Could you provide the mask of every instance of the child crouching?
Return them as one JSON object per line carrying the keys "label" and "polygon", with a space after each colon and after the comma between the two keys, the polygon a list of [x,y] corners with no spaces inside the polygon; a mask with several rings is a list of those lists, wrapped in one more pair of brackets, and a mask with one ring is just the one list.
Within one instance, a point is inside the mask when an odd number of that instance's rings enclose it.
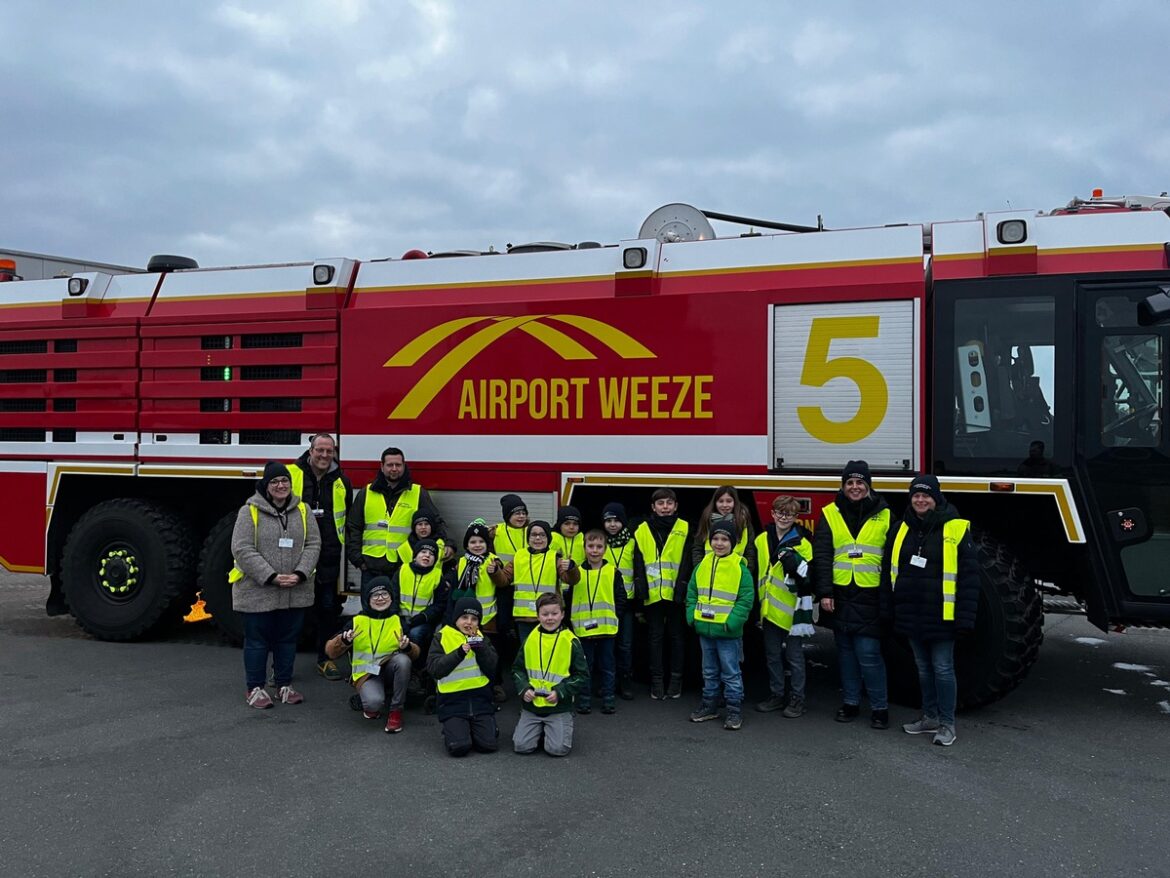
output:
{"label": "child crouching", "polygon": [[479,626],[483,611],[481,603],[473,597],[463,597],[454,605],[454,626],[444,625],[435,634],[427,658],[427,669],[437,686],[436,711],[441,724],[443,740],[450,756],[463,757],[473,749],[479,752],[494,752],[499,748],[491,681],[497,668],[498,656],[490,641],[480,632]]}
{"label": "child crouching", "polygon": [[564,612],[561,597],[554,593],[544,593],[535,601],[538,623],[522,645],[513,667],[513,677],[516,691],[521,694],[521,712],[513,737],[514,751],[519,754],[535,753],[543,733],[545,752],[553,756],[568,756],[572,746],[574,701],[579,691],[590,683],[583,648],[573,633],[563,626]]}
{"label": "child crouching", "polygon": [[362,612],[352,618],[352,627],[339,633],[326,643],[326,653],[333,661],[353,649],[351,678],[366,719],[377,720],[381,710],[389,699],[389,716],[384,730],[388,733],[402,732],[402,714],[413,661],[419,654],[419,649],[404,633],[389,578],[378,575],[362,586]]}

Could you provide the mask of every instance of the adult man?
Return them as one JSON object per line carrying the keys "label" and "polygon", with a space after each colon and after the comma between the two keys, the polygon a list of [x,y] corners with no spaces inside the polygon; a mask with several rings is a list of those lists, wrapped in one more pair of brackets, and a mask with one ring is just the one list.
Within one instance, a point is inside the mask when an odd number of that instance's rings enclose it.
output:
{"label": "adult man", "polygon": [[342,574],[346,516],[349,510],[352,486],[336,459],[336,441],[330,434],[322,432],[311,436],[309,449],[289,467],[293,493],[301,498],[316,519],[322,539],[321,553],[316,568],[313,612],[316,630],[318,672],[327,680],[339,681],[343,676],[325,651],[325,644],[337,632],[340,613],[340,602],[338,598],[338,583]]}
{"label": "adult man", "polygon": [[426,489],[414,484],[401,449],[389,446],[382,452],[380,472],[369,485],[359,490],[349,511],[346,524],[346,553],[348,560],[362,571],[362,584],[379,575],[390,576],[400,564],[397,548],[408,539],[414,513],[420,509],[428,512],[434,525],[432,539],[445,538],[444,522]]}

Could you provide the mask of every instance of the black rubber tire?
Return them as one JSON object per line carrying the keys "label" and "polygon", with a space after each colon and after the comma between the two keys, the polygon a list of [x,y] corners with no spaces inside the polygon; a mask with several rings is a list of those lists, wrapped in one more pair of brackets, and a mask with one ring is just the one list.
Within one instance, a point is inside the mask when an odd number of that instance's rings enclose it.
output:
{"label": "black rubber tire", "polygon": [[[136,499],[113,499],[98,504],[86,512],[71,529],[63,549],[62,578],[65,599],[77,623],[88,633],[101,640],[126,641],[144,637],[169,618],[166,614],[175,601],[193,592],[194,550],[189,527],[171,511],[152,503]],[[125,547],[135,556],[138,569],[137,584],[126,596],[115,596],[101,586],[98,568],[101,558],[112,547]]]}
{"label": "black rubber tire", "polygon": [[233,512],[224,516],[212,527],[204,541],[199,555],[197,585],[207,610],[212,616],[213,623],[228,641],[236,645],[242,645],[244,637],[243,617],[232,608],[231,584],[227,580],[228,574],[234,565],[231,549],[231,539],[238,512]]}
{"label": "black rubber tire", "polygon": [[960,709],[969,709],[996,701],[1015,689],[1025,678],[1037,658],[1043,639],[1043,601],[1031,578],[1014,555],[998,540],[983,530],[972,526],[972,537],[979,551],[981,572],[981,590],[974,633],[957,641],[955,658]]}

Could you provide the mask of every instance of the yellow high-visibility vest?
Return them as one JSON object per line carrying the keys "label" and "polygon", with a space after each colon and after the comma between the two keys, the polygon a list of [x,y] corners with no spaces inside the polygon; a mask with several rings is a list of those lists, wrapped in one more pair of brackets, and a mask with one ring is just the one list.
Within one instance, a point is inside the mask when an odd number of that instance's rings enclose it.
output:
{"label": "yellow high-visibility vest", "polygon": [[[794,579],[786,574],[781,563],[770,564],[770,550],[767,529],[755,541],[757,551],[758,591],[761,618],[787,631],[791,629],[798,600]],[[789,545],[803,560],[805,566],[812,560],[812,547],[810,542],[803,537],[797,542]]]}
{"label": "yellow high-visibility vest", "polygon": [[[479,576],[477,580],[475,594],[481,605],[482,609],[481,625],[485,625],[497,615],[498,608],[496,594],[496,587],[490,576],[486,571],[486,566],[494,560],[498,562],[498,558],[493,554],[489,553],[480,567]],[[466,557],[460,557],[457,564],[457,582],[461,581],[468,562]]]}
{"label": "yellow high-visibility vest", "polygon": [[[958,570],[958,546],[970,528],[970,521],[963,519],[953,519],[943,524],[942,589],[942,617],[944,621],[954,621]],[[900,525],[893,544],[891,563],[891,583],[894,587],[898,576],[900,555],[904,539],[909,530],[904,520]]]}
{"label": "yellow high-visibility vest", "polygon": [[[526,673],[530,687],[536,692],[551,692],[553,687],[569,677],[571,670],[572,644],[576,637],[571,631],[563,628],[551,633],[538,626],[528,635],[523,648]],[[538,694],[532,703],[538,707],[554,706],[542,695]]]}
{"label": "yellow high-visibility vest", "polygon": [[831,530],[834,548],[833,569],[833,584],[843,586],[854,584],[860,588],[878,587],[880,583],[881,562],[889,526],[890,515],[888,507],[866,520],[856,538],[850,532],[836,504],[831,503],[823,509],[825,519]]}
{"label": "yellow high-visibility vest", "polygon": [[[246,576],[233,557],[233,567],[228,576],[228,580],[229,584],[233,584],[243,579]],[[307,511],[304,502],[299,502],[298,507],[301,516],[303,532],[303,539],[307,541]],[[259,513],[256,506],[249,503],[249,507],[254,526],[254,543],[257,537]]]}
{"label": "yellow high-visibility vest", "polygon": [[[489,685],[489,680],[480,667],[474,650],[469,650],[460,662],[448,675],[436,681],[436,687],[439,693],[445,694],[475,689]],[[445,653],[449,654],[462,646],[469,639],[460,630],[444,625],[439,631],[441,644]]]}
{"label": "yellow high-visibility vest", "polygon": [[685,520],[678,519],[667,538],[660,554],[652,531],[646,522],[641,523],[635,531],[634,540],[643,559],[649,588],[646,603],[648,605],[664,600],[669,601],[673,599],[689,526]]}
{"label": "yellow high-visibility vest", "polygon": [[555,530],[550,537],[550,547],[554,552],[559,553],[562,557],[571,559],[579,566],[585,564],[584,535],[580,532],[573,537],[566,537]]}
{"label": "yellow high-visibility vest", "polygon": [[421,489],[417,484],[400,494],[388,516],[385,496],[367,487],[365,492],[362,554],[374,558],[394,558],[402,543],[406,541],[410,533],[413,516],[418,509]]}
{"label": "yellow high-visibility vest", "polygon": [[557,569],[557,557],[551,549],[541,553],[532,553],[525,547],[515,553],[513,560],[513,580],[514,592],[513,615],[514,619],[537,619],[536,601],[541,594],[557,592],[559,577]]}
{"label": "yellow high-visibility vest", "polygon": [[616,568],[623,578],[623,584],[627,597],[632,599],[635,595],[633,572],[633,558],[635,547],[635,543],[632,538],[618,549],[607,545],[605,557],[608,563]]}
{"label": "yellow high-visibility vest", "polygon": [[[335,527],[339,541],[344,544],[344,533],[346,517],[346,503],[348,499],[346,487],[342,479],[337,477],[332,484],[332,513]],[[288,466],[290,475],[293,493],[303,500],[304,496],[303,491],[305,474],[303,469],[294,463]]]}
{"label": "yellow high-visibility vest", "polygon": [[742,575],[743,557],[734,552],[720,558],[712,552],[705,555],[695,572],[697,598],[693,613],[693,620],[717,624],[726,624],[737,599]]}
{"label": "yellow high-visibility vest", "polygon": [[403,635],[403,631],[400,618],[396,615],[381,619],[376,619],[360,614],[353,617],[353,628],[355,635],[352,643],[351,676],[355,681],[366,674],[379,674],[384,661],[400,650],[399,642]]}
{"label": "yellow high-visibility vest", "polygon": [[442,568],[436,563],[424,574],[418,574],[410,565],[403,565],[398,571],[401,613],[408,618],[422,613],[432,602],[435,591],[442,578]]}
{"label": "yellow high-visibility vest", "polygon": [[594,569],[586,565],[581,568],[581,580],[572,588],[572,601],[570,611],[570,622],[575,634],[580,638],[617,634],[618,628],[618,618],[616,612],[614,579],[616,570],[611,564],[605,564],[599,569]]}
{"label": "yellow high-visibility vest", "polygon": [[[397,553],[400,561],[405,565],[409,564],[413,561],[414,555],[414,548],[410,543],[408,534],[408,538],[402,542],[398,549]],[[432,538],[437,545],[436,566],[442,566],[444,549],[446,544],[443,539]]]}
{"label": "yellow high-visibility vest", "polygon": [[510,526],[506,522],[497,524],[494,531],[493,551],[505,564],[513,560],[516,552],[527,547],[527,526],[519,528]]}

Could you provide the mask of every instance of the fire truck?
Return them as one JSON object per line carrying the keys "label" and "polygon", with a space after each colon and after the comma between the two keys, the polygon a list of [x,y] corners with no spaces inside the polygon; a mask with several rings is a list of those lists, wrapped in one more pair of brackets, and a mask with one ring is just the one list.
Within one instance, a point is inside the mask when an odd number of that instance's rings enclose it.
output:
{"label": "fire truck", "polygon": [[[990,212],[969,220],[832,230],[750,220],[673,204],[652,212],[633,238],[614,244],[553,242],[362,261],[340,258],[248,267],[202,268],[182,257],[155,257],[143,274],[97,271],[0,285],[0,487],[9,511],[0,534],[0,561],[9,570],[47,574],[82,629],[109,641],[138,639],[185,612],[199,591],[219,625],[236,626],[227,579],[232,521],[267,460],[294,460],[318,430],[337,434],[343,464],[358,486],[373,477],[384,446],[404,448],[415,480],[429,488],[455,534],[476,516],[499,520],[499,495],[517,491],[541,517],[570,502],[596,523],[604,503],[620,499],[633,514],[647,513],[653,488],[674,487],[691,521],[717,485],[734,484],[765,523],[771,500],[780,493],[796,496],[809,526],[838,490],[844,461],[865,458],[897,513],[913,473],[931,471],[972,526],[983,561],[977,632],[958,649],[961,698],[968,706],[1000,698],[1025,676],[1043,639],[1039,584],[1074,595],[1100,628],[1170,623],[1170,438],[1164,425],[1164,380],[1170,332],[1170,198],[1095,194],[1054,210]],[[717,237],[709,220],[743,224]]]}

